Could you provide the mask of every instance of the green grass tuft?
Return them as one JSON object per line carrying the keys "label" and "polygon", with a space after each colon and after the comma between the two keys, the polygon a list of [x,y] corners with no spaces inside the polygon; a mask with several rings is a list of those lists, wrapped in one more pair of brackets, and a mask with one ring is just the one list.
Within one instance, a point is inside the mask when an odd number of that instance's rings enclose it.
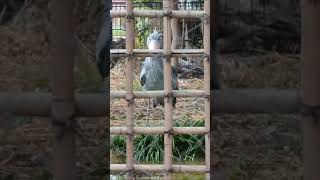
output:
{"label": "green grass tuft", "polygon": [[[134,139],[134,159],[139,162],[158,163],[162,162],[164,158],[164,135],[137,135]],[[196,159],[204,157],[204,136],[200,135],[175,135],[173,141],[173,153],[175,160],[180,161],[180,160],[189,161],[193,161]],[[117,155],[124,155],[126,151],[126,137],[118,135],[112,139],[112,151]],[[200,127],[204,125],[204,121],[195,121],[188,120],[181,122],[177,122],[173,125],[176,127]]]}

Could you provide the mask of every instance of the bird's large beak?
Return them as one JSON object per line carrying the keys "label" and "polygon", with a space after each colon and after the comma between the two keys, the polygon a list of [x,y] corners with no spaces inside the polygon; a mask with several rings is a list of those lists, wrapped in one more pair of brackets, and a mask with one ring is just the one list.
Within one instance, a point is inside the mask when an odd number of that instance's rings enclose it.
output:
{"label": "bird's large beak", "polygon": [[155,40],[151,40],[149,43],[148,48],[151,49],[160,49],[160,42]]}

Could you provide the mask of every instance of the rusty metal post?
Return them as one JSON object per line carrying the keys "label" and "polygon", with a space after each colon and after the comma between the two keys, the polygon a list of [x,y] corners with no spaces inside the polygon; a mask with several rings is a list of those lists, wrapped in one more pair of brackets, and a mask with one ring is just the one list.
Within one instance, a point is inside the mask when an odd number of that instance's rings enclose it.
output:
{"label": "rusty metal post", "polygon": [[[204,43],[204,82],[205,106],[205,127],[207,131],[207,133],[205,136],[205,162],[207,170],[208,171],[210,171],[210,138],[211,134],[210,130],[210,0],[204,0],[204,16],[203,20],[204,28],[204,37],[203,35]],[[210,173],[206,173],[206,179],[210,179]]]}
{"label": "rusty metal post", "polygon": [[50,47],[51,63],[53,71],[52,78],[52,95],[53,93],[51,110],[52,116],[52,123],[55,130],[54,145],[54,180],[72,180],[76,179],[75,166],[75,137],[72,125],[72,121],[75,113],[73,85],[74,45],[73,38],[72,13],[72,0],[53,0],[50,5],[51,19],[50,29],[51,31]]}
{"label": "rusty metal post", "polygon": [[126,99],[128,103],[127,106],[127,121],[126,123],[128,132],[126,144],[126,153],[127,171],[127,176],[129,180],[133,179],[134,175],[133,148],[133,140],[134,136],[133,132],[134,122],[134,109],[133,88],[133,71],[134,59],[133,55],[134,43],[134,24],[133,5],[133,1],[131,0],[127,0],[126,3],[126,42],[127,57],[128,59],[126,65],[127,90],[126,95]]}
{"label": "rusty metal post", "polygon": [[163,35],[164,33],[163,39],[164,43],[163,46],[163,50],[165,58],[164,63],[164,89],[166,95],[168,95],[164,98],[165,112],[164,127],[165,125],[164,144],[164,162],[165,170],[164,179],[166,180],[170,180],[171,178],[172,164],[172,144],[173,138],[171,133],[172,129],[172,113],[173,109],[172,104],[172,78],[171,55],[171,34],[172,36],[171,27],[171,4],[170,0],[163,0],[163,10],[165,15],[163,18]]}
{"label": "rusty metal post", "polygon": [[320,1],[308,0],[302,0],[301,4],[302,20],[302,44],[301,48],[302,62],[302,101],[304,105],[304,112],[305,118],[303,119],[304,137],[304,148],[303,152],[304,158],[304,179],[309,180],[316,180],[320,179],[320,143],[319,139],[320,135],[320,69],[320,7]]}

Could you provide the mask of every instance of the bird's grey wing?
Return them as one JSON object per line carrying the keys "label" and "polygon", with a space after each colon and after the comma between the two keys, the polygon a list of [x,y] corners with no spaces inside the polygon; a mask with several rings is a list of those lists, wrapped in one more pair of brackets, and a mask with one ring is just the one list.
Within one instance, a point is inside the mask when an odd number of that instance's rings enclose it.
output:
{"label": "bird's grey wing", "polygon": [[[178,71],[176,67],[172,66],[173,74],[172,81],[173,79],[173,90],[178,90],[178,84],[177,86],[178,76],[177,78],[178,72],[176,71]],[[177,107],[176,106],[176,104],[177,100],[176,97],[173,97],[172,104],[173,108]]]}
{"label": "bird's grey wing", "polygon": [[177,81],[178,81],[178,77],[176,76],[178,76],[178,72],[177,67],[176,69],[173,65],[172,67],[173,75],[172,79],[173,83],[173,88],[172,86],[173,90],[178,90]]}
{"label": "bird's grey wing", "polygon": [[142,74],[144,75],[140,76],[140,82],[141,86],[145,86],[144,85],[146,81],[146,74]]}
{"label": "bird's grey wing", "polygon": [[176,69],[173,65],[172,68],[174,78],[175,77],[177,77],[178,72],[177,71],[177,67]]}
{"label": "bird's grey wing", "polygon": [[111,6],[111,1],[109,0],[105,0],[104,5],[104,6],[101,25],[99,34],[96,41],[96,61],[100,75],[104,78],[108,76],[108,70],[110,62],[110,47],[112,40],[112,28],[110,12]]}

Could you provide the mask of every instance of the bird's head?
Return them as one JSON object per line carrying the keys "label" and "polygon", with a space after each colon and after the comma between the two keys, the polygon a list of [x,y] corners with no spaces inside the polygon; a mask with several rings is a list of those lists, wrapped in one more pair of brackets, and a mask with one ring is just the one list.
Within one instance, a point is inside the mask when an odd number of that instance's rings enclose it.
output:
{"label": "bird's head", "polygon": [[161,49],[163,45],[163,35],[155,29],[153,33],[149,35],[147,39],[147,43],[148,49]]}

